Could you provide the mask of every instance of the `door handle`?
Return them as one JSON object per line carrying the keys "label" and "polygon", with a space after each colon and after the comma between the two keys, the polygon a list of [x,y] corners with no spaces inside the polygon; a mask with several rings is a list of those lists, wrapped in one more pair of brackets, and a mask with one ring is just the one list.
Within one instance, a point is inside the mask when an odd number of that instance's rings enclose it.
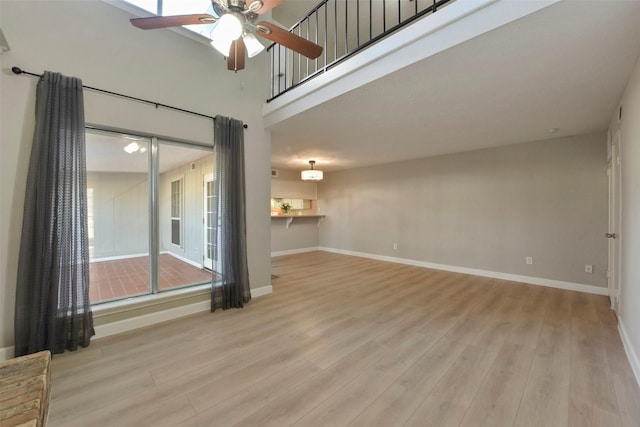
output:
{"label": "door handle", "polygon": [[605,237],[609,238],[613,238],[613,239],[617,238],[617,234],[615,233],[607,233],[606,232]]}

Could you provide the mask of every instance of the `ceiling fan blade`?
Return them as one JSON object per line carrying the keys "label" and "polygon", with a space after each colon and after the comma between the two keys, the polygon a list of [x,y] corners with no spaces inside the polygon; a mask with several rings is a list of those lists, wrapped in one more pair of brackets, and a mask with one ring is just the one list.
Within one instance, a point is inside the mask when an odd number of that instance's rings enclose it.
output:
{"label": "ceiling fan blade", "polygon": [[213,24],[216,20],[214,17],[208,14],[190,14],[192,15],[159,16],[140,18],[134,18],[129,21],[135,26],[143,30],[173,27],[186,25],[207,24]]}
{"label": "ceiling fan blade", "polygon": [[240,38],[232,42],[232,43],[227,61],[227,66],[228,70],[236,71],[241,70],[245,68],[245,45],[243,40],[244,39]]}
{"label": "ceiling fan blade", "polygon": [[[263,4],[261,8],[255,10],[255,13],[261,14],[265,13],[283,3],[286,0],[261,0]],[[248,8],[248,6],[256,0],[246,0],[246,4]]]}
{"label": "ceiling fan blade", "polygon": [[255,33],[267,39],[280,44],[297,52],[311,59],[316,59],[322,54],[323,48],[316,44],[296,35],[268,22],[259,22]]}

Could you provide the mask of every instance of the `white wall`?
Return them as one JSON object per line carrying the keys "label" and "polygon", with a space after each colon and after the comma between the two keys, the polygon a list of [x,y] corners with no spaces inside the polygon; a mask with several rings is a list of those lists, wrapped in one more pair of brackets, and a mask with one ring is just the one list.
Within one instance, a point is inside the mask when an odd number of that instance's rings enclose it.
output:
{"label": "white wall", "polygon": [[[326,217],[319,229],[321,247],[424,262],[606,288],[607,243],[603,236],[607,227],[606,135],[605,133],[521,144],[503,147],[328,173],[318,187],[318,206]],[[593,274],[585,273],[585,264],[593,264]],[[533,257],[533,265],[524,264],[527,256]]]}
{"label": "white wall", "polygon": [[637,357],[640,352],[640,278],[640,236],[640,80],[640,59],[636,64],[622,98],[621,103],[623,110],[622,120],[618,122],[618,112],[617,108],[611,123],[610,132],[612,136],[619,130],[621,143],[621,164],[622,182],[621,186],[622,214],[622,223],[619,231],[621,242],[621,305],[619,315],[619,323],[623,331],[623,337],[628,354],[637,378],[640,382],[640,362]]}
{"label": "white wall", "polygon": [[[47,70],[81,78],[84,84],[155,101],[211,115],[221,114],[243,120],[250,127],[245,133],[245,161],[246,165],[248,258],[252,289],[270,285],[270,228],[269,207],[270,185],[270,135],[264,129],[261,110],[268,93],[268,57],[264,54],[248,60],[246,70],[236,73],[227,71],[224,59],[210,47],[181,36],[170,30],[142,31],[130,25],[128,13],[97,0],[73,1],[1,0],[0,5],[0,26],[11,45],[11,51],[3,54],[0,81],[1,204],[0,209],[0,296],[2,312],[0,316],[0,347],[13,344],[13,310],[26,177],[33,132],[36,78],[12,75],[9,68],[15,65],[37,74]],[[182,139],[208,143],[212,142],[213,124],[207,120],[85,90],[86,122],[153,134],[171,139]]]}

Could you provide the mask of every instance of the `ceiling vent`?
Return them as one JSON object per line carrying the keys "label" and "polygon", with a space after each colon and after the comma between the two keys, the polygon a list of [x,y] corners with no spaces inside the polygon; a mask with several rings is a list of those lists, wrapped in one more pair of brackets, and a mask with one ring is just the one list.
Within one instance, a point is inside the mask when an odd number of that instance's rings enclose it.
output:
{"label": "ceiling vent", "polygon": [[271,169],[271,176],[272,178],[276,178],[279,177],[279,170],[273,169]]}

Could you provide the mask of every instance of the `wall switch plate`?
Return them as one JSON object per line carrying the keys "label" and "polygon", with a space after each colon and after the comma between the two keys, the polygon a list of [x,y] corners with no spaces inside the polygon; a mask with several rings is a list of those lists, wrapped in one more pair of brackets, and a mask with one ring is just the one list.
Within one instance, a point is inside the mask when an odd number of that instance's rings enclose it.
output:
{"label": "wall switch plate", "polygon": [[587,264],[585,266],[585,273],[593,273],[593,265]]}
{"label": "wall switch plate", "polygon": [[393,244],[393,249],[396,250],[398,249],[398,244],[396,243]]}
{"label": "wall switch plate", "polygon": [[527,265],[532,265],[533,263],[533,257],[526,257],[525,261]]}

